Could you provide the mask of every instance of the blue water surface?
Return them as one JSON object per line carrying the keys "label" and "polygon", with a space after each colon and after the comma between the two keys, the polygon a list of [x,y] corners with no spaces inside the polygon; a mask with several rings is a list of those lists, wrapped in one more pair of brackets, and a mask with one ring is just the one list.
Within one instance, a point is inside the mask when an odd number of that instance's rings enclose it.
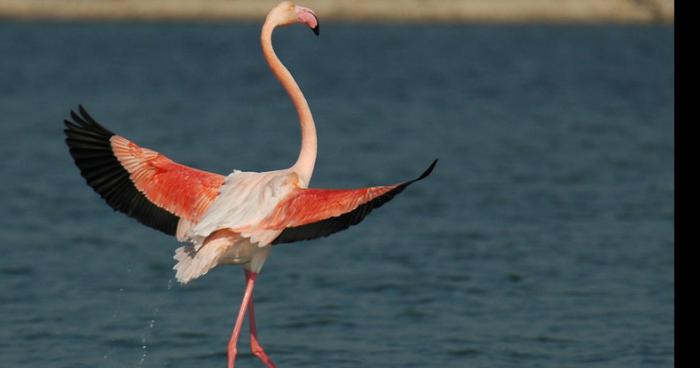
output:
{"label": "blue water surface", "polygon": [[[432,176],[413,186],[357,226],[329,238],[275,247],[259,279],[255,292],[259,337],[274,361],[282,367],[672,367],[674,360],[673,29],[667,26],[417,25],[325,24],[319,39],[301,26],[275,32],[277,52],[299,81],[316,116],[319,139],[319,155],[312,187],[354,187],[394,183],[417,176],[436,156],[441,159]],[[184,164],[225,174],[235,169],[261,171],[289,167],[299,149],[298,125],[293,107],[264,62],[259,47],[259,24],[117,23],[4,23],[0,23],[0,156],[2,215],[0,219],[0,366],[9,367],[224,367],[226,346],[242,294],[244,277],[238,267],[221,267],[183,288],[174,281],[172,254],[178,242],[112,210],[83,182],[63,143],[62,120],[81,103],[108,128]],[[245,328],[238,367],[262,367],[249,352]]]}

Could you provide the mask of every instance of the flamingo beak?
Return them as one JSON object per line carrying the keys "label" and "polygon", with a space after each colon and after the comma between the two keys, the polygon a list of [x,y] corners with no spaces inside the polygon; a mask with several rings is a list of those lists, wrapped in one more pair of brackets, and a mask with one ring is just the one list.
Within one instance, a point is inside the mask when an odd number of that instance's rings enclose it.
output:
{"label": "flamingo beak", "polygon": [[299,6],[295,6],[296,15],[300,23],[305,23],[318,37],[320,28],[318,19],[314,12],[310,9],[305,7]]}

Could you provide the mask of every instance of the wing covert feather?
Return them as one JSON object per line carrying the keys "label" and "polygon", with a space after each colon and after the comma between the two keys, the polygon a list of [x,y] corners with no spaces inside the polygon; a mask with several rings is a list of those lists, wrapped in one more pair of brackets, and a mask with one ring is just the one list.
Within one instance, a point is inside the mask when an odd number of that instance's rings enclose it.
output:
{"label": "wing covert feather", "polygon": [[178,222],[181,217],[195,223],[217,196],[219,188],[223,182],[224,176],[196,169],[179,164],[152,150],[141,147],[123,137],[117,135],[99,124],[80,105],[78,114],[71,111],[72,121],[65,120],[66,141],[71,155],[87,182],[112,208],[138,220],[142,223],[170,235],[175,235]]}
{"label": "wing covert feather", "polygon": [[336,232],[344,230],[362,221],[372,210],[380,207],[413,183],[423,179],[431,173],[438,160],[435,160],[423,174],[413,180],[390,186],[379,186],[356,189],[309,189],[297,188],[282,201],[264,223],[264,227],[272,229],[284,229],[282,233],[274,240],[273,244],[285,243],[324,237]]}

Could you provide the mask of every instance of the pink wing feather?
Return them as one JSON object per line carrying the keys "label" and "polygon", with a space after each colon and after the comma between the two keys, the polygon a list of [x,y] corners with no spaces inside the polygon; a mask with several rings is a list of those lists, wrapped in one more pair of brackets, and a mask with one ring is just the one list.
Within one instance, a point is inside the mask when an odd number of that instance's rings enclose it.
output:
{"label": "pink wing feather", "polygon": [[89,185],[114,209],[122,212],[146,225],[175,236],[179,219],[185,219],[195,224],[218,195],[218,191],[224,180],[224,176],[196,169],[179,164],[152,150],[141,147],[123,137],[116,135],[96,122],[81,106],[79,110],[80,115],[71,111],[72,121],[65,120],[66,143],[76,164]]}
{"label": "pink wing feather", "polygon": [[356,189],[309,189],[297,188],[278,204],[274,212],[263,221],[261,227],[269,229],[284,230],[272,244],[277,244],[324,237],[347,228],[360,222],[374,209],[380,207],[413,183],[423,179],[431,173],[438,160],[435,160],[424,173],[417,178],[400,184]]}
{"label": "pink wing feather", "polygon": [[129,174],[131,180],[137,189],[141,192],[154,204],[180,217],[196,223],[209,206],[217,197],[224,178],[223,176],[189,167],[175,162],[155,151],[140,146],[118,135],[113,135],[110,140],[113,152],[117,159]]}
{"label": "pink wing feather", "polygon": [[278,205],[275,212],[267,224],[270,228],[281,229],[288,227],[297,227],[321,221],[329,218],[336,217],[354,210],[361,205],[392,190],[397,186],[384,186],[342,190],[343,189],[309,189],[297,188]]}

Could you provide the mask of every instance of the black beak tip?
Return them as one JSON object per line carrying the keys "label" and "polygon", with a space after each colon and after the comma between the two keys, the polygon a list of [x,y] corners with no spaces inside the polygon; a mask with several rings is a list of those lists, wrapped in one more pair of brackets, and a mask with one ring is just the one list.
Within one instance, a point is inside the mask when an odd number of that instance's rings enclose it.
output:
{"label": "black beak tip", "polygon": [[318,24],[317,23],[316,27],[312,28],[313,33],[317,36],[319,36],[320,30],[320,25]]}

